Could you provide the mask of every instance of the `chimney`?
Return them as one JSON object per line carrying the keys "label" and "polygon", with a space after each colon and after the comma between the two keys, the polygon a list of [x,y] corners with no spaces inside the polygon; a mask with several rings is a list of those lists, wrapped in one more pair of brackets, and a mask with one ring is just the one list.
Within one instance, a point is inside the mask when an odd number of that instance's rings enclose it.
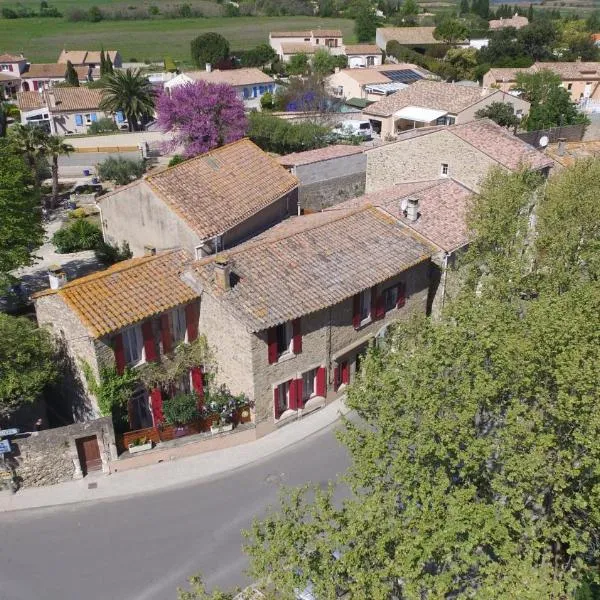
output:
{"label": "chimney", "polygon": [[62,288],[67,282],[67,276],[61,266],[56,264],[54,264],[49,266],[48,271],[49,283],[51,290],[56,290]]}
{"label": "chimney", "polygon": [[419,214],[419,199],[411,197],[407,199],[406,214],[407,219],[411,221],[417,221]]}
{"label": "chimney", "polygon": [[156,255],[156,247],[151,246],[149,245],[145,245],[144,248],[144,256],[152,256]]}
{"label": "chimney", "polygon": [[566,138],[558,138],[558,154],[559,156],[563,156],[565,155],[566,147]]}
{"label": "chimney", "polygon": [[212,70],[212,64],[210,63],[206,63],[205,66],[205,70],[210,73]]}
{"label": "chimney", "polygon": [[227,291],[231,289],[231,266],[227,255],[220,254],[215,257],[214,277],[217,287],[223,291]]}

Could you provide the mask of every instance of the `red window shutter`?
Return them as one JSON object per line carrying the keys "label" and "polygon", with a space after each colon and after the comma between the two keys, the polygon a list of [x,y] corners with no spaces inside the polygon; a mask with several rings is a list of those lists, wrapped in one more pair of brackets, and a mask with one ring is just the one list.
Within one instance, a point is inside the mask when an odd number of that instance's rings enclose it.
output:
{"label": "red window shutter", "polygon": [[199,306],[198,300],[185,307],[186,321],[187,334],[188,342],[191,342],[197,339],[198,335]]}
{"label": "red window shutter", "polygon": [[8,68],[10,72],[13,72],[13,65],[8,65]]}
{"label": "red window shutter", "polygon": [[397,287],[397,308],[400,308],[404,306],[406,302],[406,287],[404,283],[399,283]]}
{"label": "red window shutter", "polygon": [[301,323],[301,319],[299,318],[292,321],[292,333],[293,337],[292,344],[292,349],[294,354],[300,354],[302,351],[302,344]]}
{"label": "red window shutter", "polygon": [[340,385],[340,368],[341,367],[337,366],[334,369],[334,391],[337,391]]}
{"label": "red window shutter", "polygon": [[166,313],[161,316],[161,336],[163,349],[163,353],[166,354],[170,353],[172,350],[172,337],[170,329],[169,319],[169,315],[170,314]]}
{"label": "red window shutter", "polygon": [[347,359],[342,363],[341,382],[341,383],[345,383],[347,386],[350,382],[350,370]]}
{"label": "red window shutter", "polygon": [[324,397],[326,396],[326,371],[325,367],[321,367],[317,369],[316,382],[316,395]]}
{"label": "red window shutter", "polygon": [[[374,320],[378,320],[384,318],[385,314],[385,297],[383,293],[379,296],[375,297],[374,309],[372,314]],[[372,294],[374,294],[376,288],[373,287]]]}
{"label": "red window shutter", "polygon": [[289,388],[289,410],[297,410],[298,406],[297,397],[297,385],[295,380],[291,380],[288,382]]}
{"label": "red window shutter", "polygon": [[190,370],[191,375],[192,387],[195,392],[199,398],[198,406],[202,406],[203,402],[204,394],[204,379],[202,369],[199,367],[195,367]]}
{"label": "red window shutter", "polygon": [[154,423],[154,427],[163,422],[164,418],[162,407],[163,406],[162,391],[161,389],[157,387],[152,390],[150,395],[151,399],[151,405]]}
{"label": "red window shutter", "polygon": [[145,358],[147,362],[155,361],[157,357],[156,346],[154,337],[152,324],[152,320],[148,320],[142,324],[142,328],[143,340],[145,352]]}
{"label": "red window shutter", "polygon": [[33,83],[33,87],[34,91],[37,91],[38,89],[38,81],[35,81],[34,79]]}
{"label": "red window shutter", "polygon": [[277,362],[278,358],[276,330],[277,328],[273,327],[268,330],[268,363],[273,364]]}
{"label": "red window shutter", "polygon": [[297,398],[297,408],[299,409],[303,408],[304,404],[303,395],[303,381],[301,377],[300,378],[292,382],[293,386],[295,383]]}
{"label": "red window shutter", "polygon": [[376,293],[377,289],[375,285],[371,289],[371,294],[370,301],[371,299],[370,313],[371,319],[374,320],[378,317],[376,317],[377,311],[377,297]]}
{"label": "red window shutter", "polygon": [[279,389],[277,386],[273,389],[273,393],[274,411],[275,419],[279,419],[280,415],[281,415],[280,411],[279,402]]}
{"label": "red window shutter", "polygon": [[360,294],[356,294],[353,299],[353,325],[356,330],[360,327]]}
{"label": "red window shutter", "polygon": [[119,374],[123,374],[126,365],[122,334],[118,334],[113,337],[113,347],[115,359],[116,369]]}

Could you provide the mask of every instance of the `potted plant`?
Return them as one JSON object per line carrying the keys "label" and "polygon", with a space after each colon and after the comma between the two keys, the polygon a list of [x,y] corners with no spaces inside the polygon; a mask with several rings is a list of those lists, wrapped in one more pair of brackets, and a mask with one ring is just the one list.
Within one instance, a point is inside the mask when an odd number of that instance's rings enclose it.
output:
{"label": "potted plant", "polygon": [[199,417],[198,404],[198,396],[194,393],[179,393],[170,398],[166,398],[163,403],[163,414],[166,422],[171,425],[175,426],[175,437],[180,437],[187,434],[187,432],[184,426]]}
{"label": "potted plant", "polygon": [[213,390],[209,390],[205,399],[205,404],[204,409],[206,416],[212,419],[211,428],[211,433],[220,433],[233,430],[234,424],[234,417],[237,409],[248,404],[248,401],[244,394],[237,396],[231,394],[225,385],[223,385]]}
{"label": "potted plant", "polygon": [[147,450],[152,449],[154,443],[146,437],[144,435],[143,437],[137,438],[131,441],[128,445],[128,449],[130,454],[135,454]]}

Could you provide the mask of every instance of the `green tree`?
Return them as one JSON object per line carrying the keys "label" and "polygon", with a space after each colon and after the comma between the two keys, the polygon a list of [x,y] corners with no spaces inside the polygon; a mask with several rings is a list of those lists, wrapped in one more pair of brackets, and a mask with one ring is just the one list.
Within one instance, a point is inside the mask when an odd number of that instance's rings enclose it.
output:
{"label": "green tree", "polygon": [[522,45],[524,53],[532,59],[536,61],[553,58],[552,49],[558,38],[558,31],[553,22],[547,19],[540,19],[517,31],[517,40]]}
{"label": "green tree", "polygon": [[413,26],[417,24],[417,17],[419,12],[419,8],[418,4],[416,0],[404,0],[399,11],[397,16],[395,20],[396,24],[403,26]]}
{"label": "green tree", "polygon": [[8,273],[14,269],[32,263],[31,249],[42,245],[44,232],[41,222],[41,213],[39,209],[39,194],[33,187],[33,175],[28,164],[19,147],[14,145],[7,139],[0,139],[0,285],[5,286],[8,279]]}
{"label": "green tree", "polygon": [[67,155],[74,151],[73,146],[65,142],[65,138],[57,135],[48,135],[44,141],[45,150],[45,154],[51,158],[52,193],[51,200],[51,209],[55,206],[58,199],[59,188],[58,165],[58,158],[62,155]]}
{"label": "green tree", "polygon": [[529,23],[533,22],[534,18],[534,11],[533,4],[530,4],[527,12],[527,16]]}
{"label": "green tree", "polygon": [[66,68],[65,77],[65,81],[68,85],[72,86],[79,87],[79,82],[78,75],[71,61],[67,61]]}
{"label": "green tree", "polygon": [[113,113],[122,111],[127,119],[130,131],[139,131],[143,120],[150,117],[154,110],[154,100],[155,94],[151,84],[139,69],[129,69],[119,70],[105,77],[102,92],[102,99],[100,105],[101,110]]}
{"label": "green tree", "polygon": [[514,111],[514,107],[512,103],[494,102],[484,108],[477,111],[475,116],[479,119],[484,118],[488,118],[493,120],[499,125],[503,127],[510,128],[517,127],[520,122]]}
{"label": "green tree", "polygon": [[289,61],[287,66],[287,70],[288,74],[293,75],[304,75],[309,72],[310,68],[309,60],[307,54],[303,53],[299,53],[292,56]]}
{"label": "green tree", "polygon": [[15,105],[0,100],[0,138],[6,137],[8,129],[8,119],[11,117],[18,117],[19,112]]}
{"label": "green tree", "polygon": [[229,43],[222,35],[213,32],[209,32],[199,36],[192,40],[191,45],[191,57],[194,63],[203,69],[206,64],[217,65],[221,62],[229,57],[230,48]]}
{"label": "green tree", "polygon": [[43,129],[31,124],[24,125],[18,124],[11,129],[10,138],[12,144],[24,157],[31,171],[34,186],[39,190],[41,182],[41,165],[46,162],[45,145],[47,135]]}
{"label": "green tree", "polygon": [[323,77],[333,72],[336,65],[335,57],[329,52],[323,49],[318,49],[315,53],[312,60],[312,71],[316,74]]}
{"label": "green tree", "polygon": [[273,48],[267,44],[261,44],[245,53],[242,57],[242,65],[246,67],[262,67],[275,60],[277,56]]}
{"label": "green tree", "polygon": [[114,181],[118,185],[126,185],[132,181],[141,178],[145,172],[146,166],[144,160],[134,160],[126,159],[121,156],[110,156],[98,165],[98,173],[102,180]]}
{"label": "green tree", "polygon": [[100,76],[102,77],[107,74],[106,71],[106,56],[103,47],[101,48],[100,59]]}
{"label": "green tree", "polygon": [[467,15],[470,11],[470,9],[469,0],[461,0],[460,2],[459,9],[459,13],[462,17],[462,15]]}
{"label": "green tree", "polygon": [[455,81],[462,80],[474,80],[476,76],[478,64],[477,55],[477,51],[473,48],[451,48],[446,54],[444,58],[442,72],[443,76],[447,79]]}
{"label": "green tree", "polygon": [[354,32],[358,42],[370,42],[374,40],[379,22],[377,17],[370,2],[366,1],[357,6],[355,17]]}
{"label": "green tree", "polygon": [[457,19],[446,19],[436,27],[433,34],[435,39],[440,40],[447,44],[453,45],[467,38],[469,34],[469,31],[466,25],[461,21]]}
{"label": "green tree", "polygon": [[0,313],[0,389],[0,417],[5,418],[21,406],[33,402],[38,399],[47,384],[55,380],[58,375],[53,346],[48,332],[39,328],[29,319],[22,317],[14,317]]}

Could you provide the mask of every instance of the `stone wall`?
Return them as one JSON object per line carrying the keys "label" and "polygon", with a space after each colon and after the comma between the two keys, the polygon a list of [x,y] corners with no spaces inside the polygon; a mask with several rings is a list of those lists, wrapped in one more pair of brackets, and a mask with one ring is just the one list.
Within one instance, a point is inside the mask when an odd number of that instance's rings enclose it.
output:
{"label": "stone wall", "polygon": [[12,453],[6,456],[7,461],[13,469],[19,485],[23,487],[33,487],[51,485],[83,477],[82,469],[77,450],[77,439],[96,435],[102,461],[102,472],[110,473],[110,462],[117,459],[114,431],[111,418],[105,417],[91,421],[32,433],[27,437],[21,437],[11,440]]}

